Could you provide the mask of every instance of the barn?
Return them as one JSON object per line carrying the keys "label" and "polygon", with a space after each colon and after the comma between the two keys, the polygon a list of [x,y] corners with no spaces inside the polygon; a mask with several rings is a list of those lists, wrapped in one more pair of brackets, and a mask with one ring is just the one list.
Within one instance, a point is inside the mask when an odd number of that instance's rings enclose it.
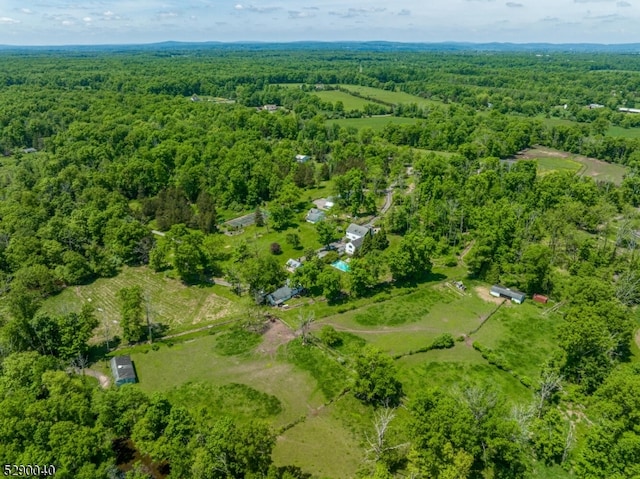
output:
{"label": "barn", "polygon": [[508,288],[498,285],[493,285],[490,290],[490,294],[495,297],[501,297],[510,299],[514,303],[520,304],[524,301],[526,297],[525,293],[520,292],[516,290],[512,290]]}

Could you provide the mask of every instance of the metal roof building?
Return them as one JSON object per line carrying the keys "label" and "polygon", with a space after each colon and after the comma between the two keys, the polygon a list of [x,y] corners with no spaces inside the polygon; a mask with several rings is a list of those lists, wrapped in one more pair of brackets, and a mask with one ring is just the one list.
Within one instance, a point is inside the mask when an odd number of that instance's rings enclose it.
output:
{"label": "metal roof building", "polygon": [[116,356],[111,359],[110,364],[115,383],[118,386],[129,383],[135,383],[137,379],[133,364],[129,355],[125,355],[123,356]]}
{"label": "metal roof building", "polygon": [[525,294],[516,290],[512,290],[508,288],[499,285],[495,285],[491,287],[490,294],[495,297],[502,297],[510,299],[517,304],[521,304],[525,300],[526,296]]}

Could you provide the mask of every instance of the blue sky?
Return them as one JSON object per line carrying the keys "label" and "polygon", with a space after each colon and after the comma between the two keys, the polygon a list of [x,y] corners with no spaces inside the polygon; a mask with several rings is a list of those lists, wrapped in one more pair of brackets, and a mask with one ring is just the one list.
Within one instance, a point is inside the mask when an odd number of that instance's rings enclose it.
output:
{"label": "blue sky", "polygon": [[299,0],[79,0],[75,1],[47,0],[34,1],[2,0],[0,4],[0,44],[34,45],[144,43],[172,40],[181,41],[219,41],[374,40],[436,42],[442,41],[501,42],[537,42],[566,43],[570,42],[623,43],[640,42],[640,0],[345,0],[341,1]]}

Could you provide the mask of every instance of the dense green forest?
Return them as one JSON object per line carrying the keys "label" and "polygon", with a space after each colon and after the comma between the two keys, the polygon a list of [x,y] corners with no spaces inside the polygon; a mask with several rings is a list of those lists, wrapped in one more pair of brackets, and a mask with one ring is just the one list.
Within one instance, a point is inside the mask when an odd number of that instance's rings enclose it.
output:
{"label": "dense green forest", "polygon": [[[327,51],[176,49],[172,51],[1,53],[0,88],[0,456],[3,464],[53,464],[60,478],[259,478],[356,477],[485,478],[569,477],[615,479],[640,477],[640,368],[637,331],[640,284],[640,114],[620,112],[619,108],[640,108],[640,59],[637,55]],[[288,415],[289,399],[248,380],[178,380],[172,390],[143,384],[102,389],[82,373],[116,354],[132,354],[137,362],[174,354],[180,339],[161,339],[169,333],[192,333],[196,346],[214,339],[203,358],[216,355],[218,369],[237,367],[226,358],[290,368],[308,389],[309,405],[320,396],[335,426],[355,444],[351,464],[336,472],[279,451],[305,421]],[[229,308],[211,320],[211,332],[195,322],[148,321],[157,299],[134,279],[111,295],[119,316],[114,334],[104,333],[104,306],[77,298],[133,275],[146,281],[173,281],[182,294],[198,295],[222,278],[230,288],[218,294]],[[377,226],[342,272],[331,266],[340,258],[337,251],[316,252],[342,237],[351,222]],[[476,292],[497,283],[552,299],[548,305],[491,303]],[[287,281],[306,289],[291,312],[255,304]],[[292,327],[291,338],[268,356],[251,356],[275,319]],[[337,203],[325,220],[312,226],[303,220],[312,200],[332,195]],[[370,331],[401,325],[396,343]],[[282,268],[287,254],[305,260],[293,274]],[[226,222],[243,214],[253,220],[246,230]],[[448,289],[454,279],[470,285],[466,294]]]}

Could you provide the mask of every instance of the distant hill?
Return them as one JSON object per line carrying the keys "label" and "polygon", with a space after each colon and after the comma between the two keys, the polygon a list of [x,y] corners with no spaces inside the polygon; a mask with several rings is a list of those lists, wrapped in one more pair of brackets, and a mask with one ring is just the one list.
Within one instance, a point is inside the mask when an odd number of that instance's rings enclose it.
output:
{"label": "distant hill", "polygon": [[189,42],[165,41],[165,42],[146,44],[98,45],[23,46],[0,45],[0,51],[41,52],[94,52],[99,51],[110,52],[153,51],[178,52],[210,50],[238,50],[249,51],[272,50],[340,50],[394,52],[392,51],[449,51],[532,52],[542,53],[563,52],[590,53],[640,53],[640,43],[626,44],[603,44],[587,43],[565,44],[539,43],[502,43],[498,42],[488,43],[451,42],[429,43],[410,43],[381,41],[353,42],[346,41],[340,42],[301,41],[283,43],[261,42]]}

